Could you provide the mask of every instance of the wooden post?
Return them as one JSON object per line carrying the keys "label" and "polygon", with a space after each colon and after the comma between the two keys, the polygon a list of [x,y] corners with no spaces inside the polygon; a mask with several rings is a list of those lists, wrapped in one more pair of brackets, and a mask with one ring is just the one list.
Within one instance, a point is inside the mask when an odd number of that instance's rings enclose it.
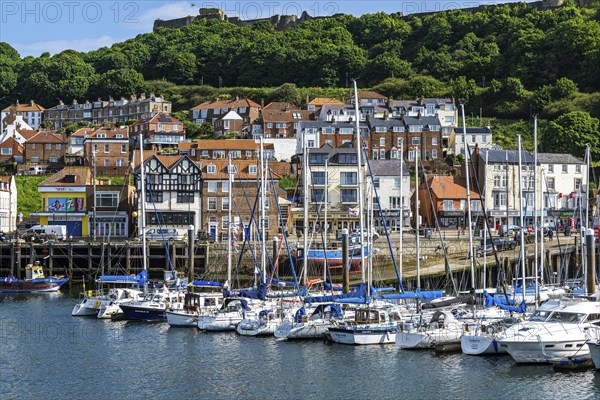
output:
{"label": "wooden post", "polygon": [[193,224],[188,227],[188,234],[187,257],[187,262],[188,282],[193,282],[195,274],[194,267],[194,236],[195,228]]}
{"label": "wooden post", "polygon": [[49,242],[48,249],[48,264],[49,276],[53,276],[53,258],[54,254],[53,245],[50,243]]}
{"label": "wooden post", "polygon": [[16,243],[11,243],[11,248],[10,246],[11,251],[10,253],[11,257],[10,262],[10,276],[15,276],[14,270],[15,272],[16,254],[16,247],[19,246],[14,244]]}
{"label": "wooden post", "polygon": [[[348,244],[348,229],[342,229],[342,282],[343,280],[342,289],[343,293],[349,293],[350,289],[349,281],[350,269],[349,265]],[[308,257],[307,250],[305,247],[303,256]],[[304,234],[308,234],[305,231]]]}
{"label": "wooden post", "polygon": [[90,245],[88,248],[88,256],[87,254],[88,262],[88,277],[90,273],[91,275],[92,269],[92,249]]}

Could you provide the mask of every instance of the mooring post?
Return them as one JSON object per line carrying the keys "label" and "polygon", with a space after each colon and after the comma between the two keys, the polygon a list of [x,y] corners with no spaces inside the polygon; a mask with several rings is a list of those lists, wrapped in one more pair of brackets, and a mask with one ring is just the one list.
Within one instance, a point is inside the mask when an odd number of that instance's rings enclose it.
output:
{"label": "mooring post", "polygon": [[48,262],[49,276],[53,276],[53,261],[54,251],[52,243],[49,243],[48,248]]}

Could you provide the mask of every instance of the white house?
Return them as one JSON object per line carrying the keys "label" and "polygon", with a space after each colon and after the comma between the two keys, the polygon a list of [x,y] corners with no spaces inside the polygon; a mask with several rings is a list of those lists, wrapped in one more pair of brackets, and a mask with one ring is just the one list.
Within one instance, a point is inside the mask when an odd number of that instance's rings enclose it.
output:
{"label": "white house", "polygon": [[[0,143],[2,143],[9,138],[12,137],[20,144],[23,145],[27,139],[18,131],[26,130],[24,131],[33,131],[33,129],[28,123],[24,121],[23,116],[17,115],[12,118],[14,120],[11,122],[6,124],[4,128],[2,129],[0,139]],[[8,122],[9,118],[5,121]]]}
{"label": "white house", "polygon": [[17,189],[14,176],[0,176],[0,231],[5,233],[10,232],[14,232],[16,229],[17,207]]}
{"label": "white house", "polygon": [[21,116],[23,120],[31,127],[30,129],[38,130],[42,122],[43,117],[43,113],[45,108],[37,104],[33,100],[26,104],[20,104],[17,100],[16,104],[7,107],[0,112],[0,128],[4,119],[4,118],[11,114],[18,116]]}
{"label": "white house", "polygon": [[[481,149],[490,149],[493,147],[492,138],[492,132],[490,127],[471,127],[466,129],[466,142],[472,153],[474,147],[477,146]],[[464,139],[465,133],[462,128],[454,128],[450,136],[449,141],[450,148],[453,152],[453,154],[465,154],[464,148],[465,150]]]}
{"label": "white house", "polygon": [[[401,162],[397,160],[374,160],[370,161],[370,165],[383,215],[385,217],[387,226],[390,231],[399,231],[402,225],[406,226],[410,224],[411,217],[410,204],[410,199],[411,191],[409,173],[406,163],[403,163],[403,171],[400,170]],[[376,228],[382,228],[381,215],[375,200],[373,215]],[[366,180],[370,180],[369,175]]]}

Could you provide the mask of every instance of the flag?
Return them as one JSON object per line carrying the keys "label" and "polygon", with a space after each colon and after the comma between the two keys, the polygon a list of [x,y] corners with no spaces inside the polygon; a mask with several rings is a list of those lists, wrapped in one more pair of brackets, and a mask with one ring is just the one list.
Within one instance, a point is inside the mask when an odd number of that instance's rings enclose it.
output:
{"label": "flag", "polygon": [[351,208],[350,207],[348,211],[349,215],[354,216],[358,216],[359,214],[359,210],[357,209]]}

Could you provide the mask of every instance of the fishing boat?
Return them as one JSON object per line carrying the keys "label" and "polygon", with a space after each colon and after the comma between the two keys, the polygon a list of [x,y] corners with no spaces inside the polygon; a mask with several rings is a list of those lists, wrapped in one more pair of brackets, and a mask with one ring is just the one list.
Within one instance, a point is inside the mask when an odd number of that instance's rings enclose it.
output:
{"label": "fishing boat", "polygon": [[54,292],[58,291],[63,284],[71,278],[63,276],[58,276],[46,277],[38,260],[33,264],[28,264],[26,267],[26,279],[19,279],[12,276],[0,278],[0,293],[37,293]]}
{"label": "fishing boat", "polygon": [[[307,262],[317,267],[323,267],[326,261],[329,269],[341,269],[343,265],[342,256],[342,249],[310,249],[306,252],[308,253]],[[361,250],[360,246],[357,248],[351,249],[349,256],[352,271],[359,271],[361,263]],[[304,249],[298,249],[298,261],[301,262],[304,260]],[[365,260],[369,255],[369,247],[366,243],[364,246],[364,254]]]}
{"label": "fishing boat", "polygon": [[505,349],[517,363],[545,363],[552,359],[564,359],[570,357],[578,357],[585,356],[590,354],[589,348],[586,344],[588,338],[586,335],[588,330],[600,322],[600,302],[592,302],[584,299],[578,300],[572,299],[568,301],[549,301],[538,308],[527,321],[513,325],[498,337],[501,347]]}

